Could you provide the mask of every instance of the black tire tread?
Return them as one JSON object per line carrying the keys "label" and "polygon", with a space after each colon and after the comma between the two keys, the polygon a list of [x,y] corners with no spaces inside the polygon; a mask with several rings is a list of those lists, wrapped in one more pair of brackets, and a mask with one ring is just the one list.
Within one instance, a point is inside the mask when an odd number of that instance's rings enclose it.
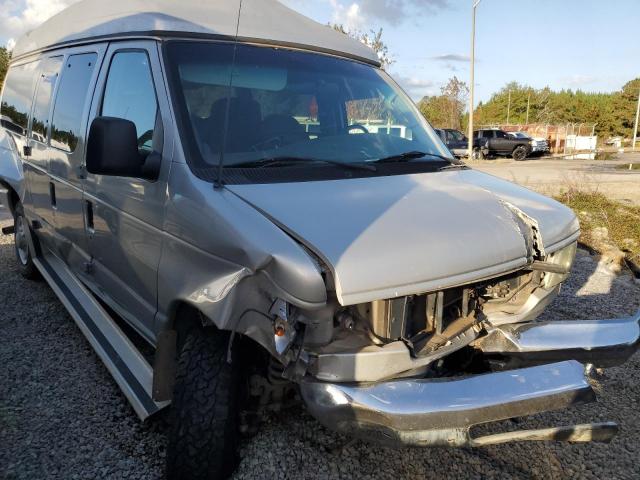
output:
{"label": "black tire tread", "polygon": [[167,454],[167,478],[171,480],[184,479],[211,479],[224,478],[232,473],[236,463],[238,378],[235,363],[229,365],[226,358],[228,341],[228,336],[219,332],[208,333],[195,329],[187,337],[179,357],[172,409]]}
{"label": "black tire tread", "polygon": [[[512,157],[517,161],[519,160],[520,161],[525,160],[527,157],[527,151],[525,146],[519,145],[514,149],[512,153]],[[523,150],[524,152],[524,154],[522,158],[518,159],[516,157],[515,152],[519,150]]]}

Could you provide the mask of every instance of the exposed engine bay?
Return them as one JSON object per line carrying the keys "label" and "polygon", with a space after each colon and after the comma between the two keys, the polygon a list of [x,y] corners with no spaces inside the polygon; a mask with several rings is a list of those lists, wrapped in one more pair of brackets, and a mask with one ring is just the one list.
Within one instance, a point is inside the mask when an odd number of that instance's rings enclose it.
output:
{"label": "exposed engine bay", "polygon": [[[322,381],[357,382],[374,382],[392,378],[438,376],[443,374],[442,363],[447,356],[467,346],[470,354],[474,354],[474,343],[498,326],[505,323],[516,323],[533,320],[558,292],[561,283],[568,275],[575,253],[576,245],[572,244],[540,260],[534,260],[525,268],[494,278],[453,288],[348,306],[340,306],[336,300],[329,303],[325,311],[316,313],[315,319],[305,318],[305,312],[288,311],[284,303],[275,304],[271,312],[278,316],[275,322],[276,345],[294,343],[294,337],[298,338],[297,353],[289,352],[290,362],[297,362],[295,370],[298,377],[303,371]],[[293,324],[305,326],[302,339],[288,326]],[[287,347],[279,347],[282,353]]]}

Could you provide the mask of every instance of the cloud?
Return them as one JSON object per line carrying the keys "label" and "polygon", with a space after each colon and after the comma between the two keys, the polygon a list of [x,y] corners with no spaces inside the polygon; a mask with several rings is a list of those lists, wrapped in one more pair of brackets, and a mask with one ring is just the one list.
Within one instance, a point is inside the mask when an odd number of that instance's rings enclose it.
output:
{"label": "cloud", "polygon": [[594,76],[575,74],[570,76],[561,78],[561,80],[563,83],[572,87],[579,87],[591,84],[596,82],[600,79]]}
{"label": "cloud", "polygon": [[331,23],[343,25],[348,31],[352,31],[361,30],[365,23],[364,17],[362,15],[359,3],[353,3],[347,6],[336,0],[330,0],[332,11]]}
{"label": "cloud", "polygon": [[38,26],[51,17],[70,5],[77,2],[79,0],[0,0],[4,4],[0,10],[0,38],[6,38],[8,47],[12,49],[15,44],[15,40],[28,31]]}
{"label": "cloud", "polygon": [[[327,0],[332,9],[331,22],[341,24],[351,30],[361,30],[380,23],[385,23],[392,26],[397,26],[409,20],[435,14],[450,7],[450,0],[360,0],[356,1],[344,0]],[[289,0],[285,3],[293,3]]]}
{"label": "cloud", "polygon": [[433,81],[423,79],[411,76],[404,76],[396,73],[393,77],[413,100],[419,100],[428,95],[433,95],[437,93],[437,90]]}
{"label": "cloud", "polygon": [[454,62],[465,62],[465,63],[470,61],[470,57],[466,55],[449,53],[450,54],[444,54],[432,57],[433,60],[445,62],[449,63]]}
{"label": "cloud", "polygon": [[391,25],[399,25],[409,19],[426,15],[431,15],[449,7],[449,0],[360,0],[361,11],[363,16],[382,20]]}

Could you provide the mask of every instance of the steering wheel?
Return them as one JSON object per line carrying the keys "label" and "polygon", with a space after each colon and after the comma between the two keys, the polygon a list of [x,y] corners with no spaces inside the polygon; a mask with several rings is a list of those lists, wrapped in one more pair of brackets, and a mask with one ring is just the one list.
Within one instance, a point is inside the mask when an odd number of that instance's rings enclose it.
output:
{"label": "steering wheel", "polygon": [[137,142],[138,144],[138,148],[143,148],[144,144],[153,139],[153,130],[147,130],[143,135],[139,137]]}
{"label": "steering wheel", "polygon": [[346,131],[349,132],[349,131],[357,129],[362,131],[364,133],[370,133],[366,127],[364,125],[355,123],[350,125],[349,125],[346,127]]}
{"label": "steering wheel", "polygon": [[283,144],[284,139],[282,135],[274,136],[258,142],[254,144],[251,148],[255,151],[264,150],[272,150],[279,149]]}

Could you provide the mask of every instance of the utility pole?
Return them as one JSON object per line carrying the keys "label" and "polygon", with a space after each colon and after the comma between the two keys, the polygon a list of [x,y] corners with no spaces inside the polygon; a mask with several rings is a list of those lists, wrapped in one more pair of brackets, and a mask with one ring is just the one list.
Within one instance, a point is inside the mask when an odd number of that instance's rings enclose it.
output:
{"label": "utility pole", "polygon": [[639,92],[637,108],[635,122],[633,139],[632,150],[633,151],[635,152],[636,141],[637,137],[638,126],[640,114],[640,89]]}
{"label": "utility pole", "polygon": [[507,121],[506,122],[508,126],[510,123],[510,114],[511,96],[511,90],[509,90],[508,93],[508,102],[507,117]]}
{"label": "utility pole", "polygon": [[526,119],[525,124],[527,125],[529,124],[529,120],[530,102],[531,92],[529,92],[528,97],[527,104]]}
{"label": "utility pole", "polygon": [[470,92],[469,111],[468,134],[468,158],[470,162],[473,157],[473,145],[474,141],[473,137],[474,129],[473,123],[474,103],[474,93],[475,81],[474,77],[475,59],[475,35],[476,9],[482,0],[472,0],[472,18],[471,41],[470,68]]}

